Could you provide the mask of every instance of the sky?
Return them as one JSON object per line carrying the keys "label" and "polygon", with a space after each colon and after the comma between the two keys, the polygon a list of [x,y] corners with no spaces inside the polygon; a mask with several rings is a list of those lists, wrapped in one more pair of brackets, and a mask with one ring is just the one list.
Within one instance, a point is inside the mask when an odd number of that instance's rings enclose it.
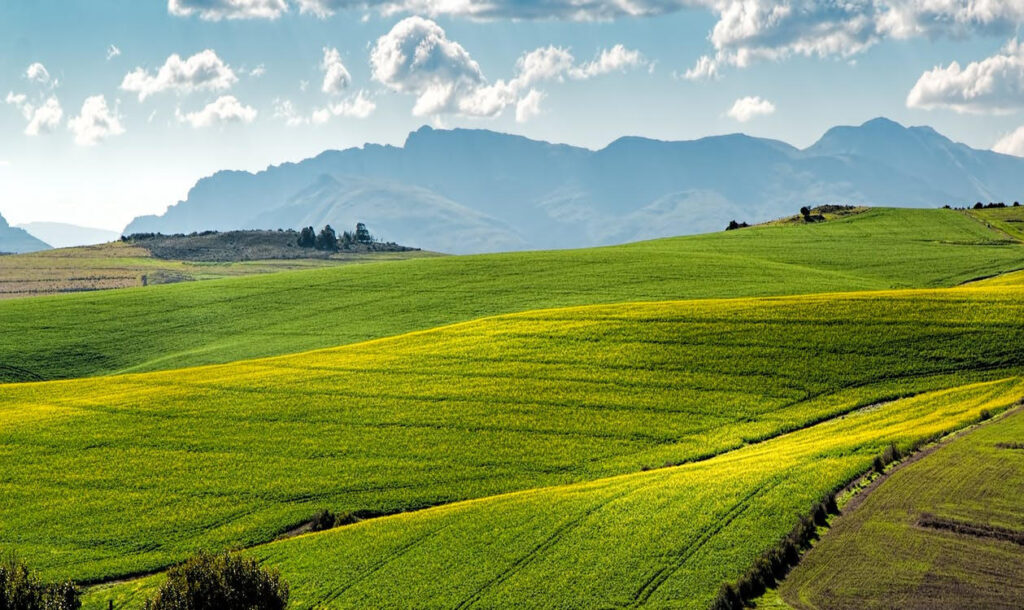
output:
{"label": "sky", "polygon": [[928,125],[970,146],[1024,156],[1024,44],[1017,43],[1024,21],[1023,0],[0,0],[0,214],[12,223],[52,221],[119,230],[137,215],[158,213],[184,197],[197,179],[223,169],[255,170],[369,142],[399,145],[419,126],[484,128],[597,149],[626,134],[676,141],[739,131],[808,147],[830,127],[885,116],[907,125]]}

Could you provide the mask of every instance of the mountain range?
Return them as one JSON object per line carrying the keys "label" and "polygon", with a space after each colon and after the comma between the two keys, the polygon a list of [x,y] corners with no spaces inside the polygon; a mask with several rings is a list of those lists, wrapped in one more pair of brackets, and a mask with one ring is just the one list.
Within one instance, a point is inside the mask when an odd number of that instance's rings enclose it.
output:
{"label": "mountain range", "polygon": [[55,248],[91,245],[109,242],[119,239],[120,233],[113,231],[64,223],[52,222],[33,222],[16,225],[16,227],[23,229],[33,236]]}
{"label": "mountain range", "polygon": [[597,151],[484,130],[422,128],[410,134],[402,147],[368,144],[363,147],[328,151],[300,162],[272,166],[261,172],[223,171],[200,180],[184,199],[159,216],[137,217],[124,231],[168,233],[253,228],[295,228],[328,224],[342,230],[364,221],[378,237],[407,245],[453,253],[595,246],[666,236],[720,230],[731,220],[756,222],[795,213],[802,205],[828,203],[932,207],[1024,197],[1024,159],[973,148],[950,140],[929,127],[906,127],[882,117],[857,126],[832,128],[814,145],[802,150],[781,141],[736,134],[685,141],[664,141],[624,136]]}
{"label": "mountain range", "polygon": [[6,220],[0,214],[0,253],[23,253],[50,249],[50,245],[34,237],[23,229],[10,226]]}

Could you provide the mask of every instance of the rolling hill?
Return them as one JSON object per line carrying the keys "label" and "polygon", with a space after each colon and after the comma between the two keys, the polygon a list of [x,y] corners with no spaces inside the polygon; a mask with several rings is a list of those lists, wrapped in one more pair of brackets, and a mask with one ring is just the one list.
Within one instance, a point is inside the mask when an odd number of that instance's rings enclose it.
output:
{"label": "rolling hill", "polygon": [[7,253],[5,254],[32,252],[50,249],[49,245],[33,236],[23,229],[10,226],[4,218],[0,215],[0,253]]}
{"label": "rolling hill", "polygon": [[295,228],[307,224],[348,226],[359,220],[372,224],[386,239],[430,250],[461,253],[522,249],[582,247],[720,230],[732,219],[757,222],[784,215],[806,203],[848,203],[918,207],[1020,198],[1024,191],[1024,160],[955,143],[926,127],[905,127],[883,118],[859,126],[831,128],[816,144],[802,150],[781,142],[736,134],[683,142],[667,142],[635,137],[620,138],[598,152],[482,130],[437,130],[426,127],[410,134],[402,147],[373,145],[322,154],[297,163],[287,163],[256,173],[225,171],[200,180],[183,200],[161,215],[136,218],[124,232],[184,232],[249,228]]}
{"label": "rolling hill", "polygon": [[503,313],[540,308],[631,301],[792,294],[816,292],[947,286],[1024,267],[1024,246],[962,212],[946,210],[876,209],[824,223],[764,227],[595,249],[434,258],[68,296],[12,300],[0,303],[0,336],[19,337],[19,341],[0,342],[0,379],[11,381],[76,377],[106,373],[165,369],[282,354],[345,344]]}
{"label": "rolling hill", "polygon": [[[532,488],[586,481],[721,455],[891,399],[980,383],[1008,401],[1020,399],[1024,324],[1018,317],[1022,289],[999,287],[595,306],[514,314],[330,350],[202,368],[77,380],[0,386],[3,503],[0,507],[0,540],[39,567],[85,580],[110,578],[166,566],[199,546],[236,546],[266,542],[307,519],[322,505],[340,513],[388,513]],[[922,416],[944,429],[975,415],[965,402],[949,418],[929,408]],[[923,424],[907,432],[926,436]]]}

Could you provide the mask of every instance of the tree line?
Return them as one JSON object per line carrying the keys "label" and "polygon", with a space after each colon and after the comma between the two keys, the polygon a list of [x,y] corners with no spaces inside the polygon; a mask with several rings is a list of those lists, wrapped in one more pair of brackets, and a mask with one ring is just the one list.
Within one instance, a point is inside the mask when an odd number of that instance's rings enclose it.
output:
{"label": "tree line", "polygon": [[297,246],[305,248],[313,248],[324,251],[337,251],[341,249],[347,249],[355,245],[367,245],[375,243],[375,239],[369,231],[364,223],[357,223],[354,232],[345,231],[339,236],[328,223],[318,234],[312,226],[302,228],[297,241]]}

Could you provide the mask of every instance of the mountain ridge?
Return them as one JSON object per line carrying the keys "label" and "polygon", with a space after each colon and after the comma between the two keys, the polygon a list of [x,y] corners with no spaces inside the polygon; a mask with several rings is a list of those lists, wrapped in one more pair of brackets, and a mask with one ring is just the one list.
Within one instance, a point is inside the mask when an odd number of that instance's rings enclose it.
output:
{"label": "mountain ridge", "polygon": [[361,220],[386,238],[426,249],[459,253],[520,249],[583,247],[723,229],[730,219],[758,222],[785,215],[805,204],[846,203],[924,207],[1012,197],[1024,191],[1024,159],[975,149],[949,139],[929,127],[907,127],[881,117],[856,126],[834,126],[804,150],[779,140],[734,133],[678,142],[626,135],[596,150],[481,129],[435,129],[426,125],[410,133],[402,146],[372,144],[324,152],[302,161],[278,164],[258,172],[224,170],[199,180],[186,197],[161,215],[136,218],[124,232],[181,232],[259,228],[294,228],[307,224],[347,227]]}
{"label": "mountain ridge", "polygon": [[4,217],[0,214],[0,253],[8,254],[32,252],[51,249],[50,245],[35,237],[23,229],[16,227],[10,226]]}

